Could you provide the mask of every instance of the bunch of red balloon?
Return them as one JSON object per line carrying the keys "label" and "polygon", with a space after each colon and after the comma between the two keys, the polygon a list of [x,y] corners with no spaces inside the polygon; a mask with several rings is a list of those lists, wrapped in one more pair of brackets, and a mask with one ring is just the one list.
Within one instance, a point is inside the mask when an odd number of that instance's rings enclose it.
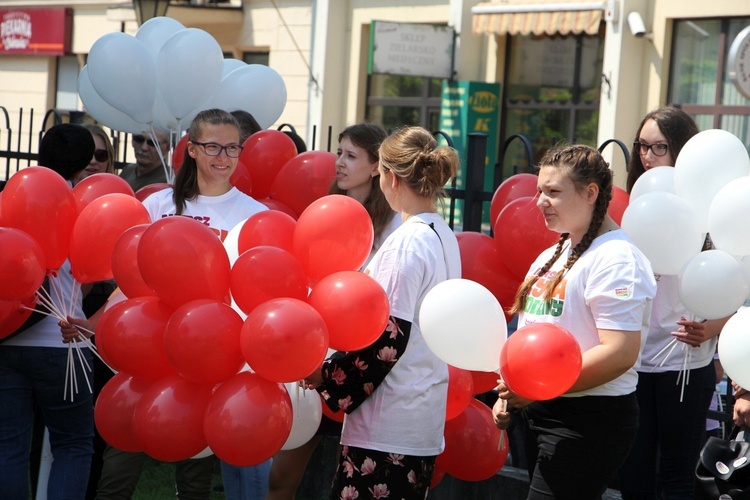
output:
{"label": "bunch of red balloon", "polygon": [[[280,130],[263,130],[253,134],[245,140],[236,170],[229,181],[241,191],[253,197],[271,208],[287,213],[296,219],[312,202],[328,194],[329,188],[335,177],[335,154],[325,151],[309,151],[298,154],[296,146],[290,137]],[[179,171],[184,160],[185,148],[188,138],[187,134],[179,141],[174,150],[173,163],[175,172]]]}
{"label": "bunch of red balloon", "polygon": [[33,166],[22,170],[10,178],[0,199],[0,245],[4,250],[0,256],[0,281],[3,285],[0,295],[0,338],[10,335],[27,319],[37,300],[36,295],[46,275],[50,276],[50,288],[56,287],[55,276],[65,261],[70,258],[72,273],[79,282],[86,283],[112,278],[110,260],[115,241],[126,228],[149,221],[149,216],[142,204],[134,197],[133,191],[124,180],[113,174],[96,174],[88,177],[73,189],[58,173],[45,167]]}
{"label": "bunch of red balloon", "polygon": [[[292,398],[284,384],[301,380],[319,367],[329,348],[352,351],[370,344],[384,331],[389,315],[388,299],[380,285],[367,275],[356,271],[365,261],[372,247],[373,231],[369,215],[361,204],[347,196],[329,195],[313,201],[297,219],[274,209],[253,215],[236,228],[223,244],[212,230],[190,218],[172,217],[127,230],[117,242],[112,261],[114,276],[126,298],[110,308],[103,314],[97,329],[97,343],[101,356],[120,373],[108,383],[96,402],[95,420],[102,437],[112,445],[128,451],[142,450],[156,459],[171,461],[192,458],[208,447],[223,460],[242,467],[266,461],[285,445],[296,421],[310,416],[293,413]],[[235,259],[224,245],[234,245]]]}

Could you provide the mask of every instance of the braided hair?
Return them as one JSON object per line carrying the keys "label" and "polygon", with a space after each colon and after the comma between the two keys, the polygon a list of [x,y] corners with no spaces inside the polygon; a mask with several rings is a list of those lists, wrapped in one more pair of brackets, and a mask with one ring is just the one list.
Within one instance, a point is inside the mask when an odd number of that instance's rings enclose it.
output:
{"label": "braided hair", "polygon": [[[550,302],[555,289],[562,279],[566,271],[570,269],[585,251],[589,248],[599,232],[607,214],[607,210],[612,196],[612,171],[596,149],[583,145],[573,145],[557,149],[552,149],[547,152],[539,163],[540,169],[545,167],[565,169],[568,176],[573,183],[577,191],[581,191],[593,181],[599,188],[598,196],[595,202],[591,220],[588,229],[580,241],[572,250],[564,266],[546,286],[544,296],[545,302]],[[516,295],[514,303],[510,310],[511,314],[523,311],[528,296],[536,282],[547,273],[563,252],[564,246],[569,237],[569,233],[561,233],[556,249],[553,255],[536,273],[525,280],[521,285]]]}

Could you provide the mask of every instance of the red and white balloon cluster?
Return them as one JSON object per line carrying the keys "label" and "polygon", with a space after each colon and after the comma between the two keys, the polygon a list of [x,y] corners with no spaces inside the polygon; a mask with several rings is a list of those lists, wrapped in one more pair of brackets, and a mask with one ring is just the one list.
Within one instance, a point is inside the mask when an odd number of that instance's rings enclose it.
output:
{"label": "red and white balloon cluster", "polygon": [[187,28],[173,18],[157,17],[146,21],[133,36],[119,32],[109,33],[99,38],[91,47],[86,65],[79,76],[78,91],[87,112],[102,124],[114,129],[135,134],[147,132],[153,127],[173,131],[178,135],[188,127],[193,117],[202,109],[219,108],[229,111],[242,110],[250,112],[263,129],[271,126],[282,114],[287,98],[286,86],[279,74],[268,66],[255,64],[249,65],[235,59],[224,59],[221,47],[209,33],[196,28]]}

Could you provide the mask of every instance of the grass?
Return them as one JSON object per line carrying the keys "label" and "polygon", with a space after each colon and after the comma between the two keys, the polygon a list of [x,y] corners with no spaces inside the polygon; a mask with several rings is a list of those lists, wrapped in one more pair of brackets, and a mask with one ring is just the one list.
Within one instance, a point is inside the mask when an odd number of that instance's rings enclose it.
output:
{"label": "grass", "polygon": [[[148,457],[143,469],[141,476],[133,496],[133,500],[162,500],[176,497],[174,482],[174,475],[175,467],[174,463],[161,462]],[[221,488],[222,482],[221,477],[217,467],[212,483],[214,490],[211,495],[211,500],[225,500],[223,489],[216,491]]]}

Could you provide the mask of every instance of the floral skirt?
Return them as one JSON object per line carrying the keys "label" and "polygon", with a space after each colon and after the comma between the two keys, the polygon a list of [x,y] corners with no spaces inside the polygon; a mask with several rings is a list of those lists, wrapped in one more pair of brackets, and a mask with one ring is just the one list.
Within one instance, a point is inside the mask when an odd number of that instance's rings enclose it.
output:
{"label": "floral skirt", "polygon": [[335,500],[394,499],[425,500],[433,474],[436,456],[418,456],[402,455],[347,446],[343,446],[340,459],[333,482],[330,499]]}

